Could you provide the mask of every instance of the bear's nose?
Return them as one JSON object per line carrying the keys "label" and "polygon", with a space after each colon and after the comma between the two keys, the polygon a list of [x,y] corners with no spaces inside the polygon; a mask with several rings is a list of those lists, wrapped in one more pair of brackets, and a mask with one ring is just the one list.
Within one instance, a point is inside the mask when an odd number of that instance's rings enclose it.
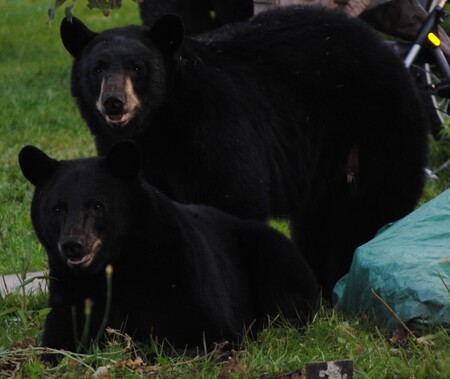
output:
{"label": "bear's nose", "polygon": [[84,253],[84,246],[81,241],[75,239],[71,239],[63,242],[59,244],[59,248],[61,253],[65,256],[69,258],[74,258],[82,256]]}
{"label": "bear's nose", "polygon": [[120,99],[116,97],[110,97],[104,101],[103,105],[107,115],[119,115],[123,113],[124,113],[124,102]]}

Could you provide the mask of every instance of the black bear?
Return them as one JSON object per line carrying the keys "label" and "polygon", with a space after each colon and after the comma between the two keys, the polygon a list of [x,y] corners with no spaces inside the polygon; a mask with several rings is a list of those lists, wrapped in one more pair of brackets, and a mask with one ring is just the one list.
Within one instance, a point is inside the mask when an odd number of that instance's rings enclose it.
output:
{"label": "black bear", "polygon": [[184,37],[181,20],[173,15],[164,16],[151,27],[130,26],[94,33],[78,20],[61,22],[61,36],[65,47],[74,57],[71,87],[81,113],[95,138],[98,154],[105,154],[115,141],[126,138],[134,140],[141,147],[146,178],[172,199],[181,202],[207,204],[243,218],[289,218],[293,237],[299,248],[314,270],[328,299],[337,279],[348,271],[355,248],[370,239],[381,226],[405,215],[413,209],[421,195],[425,179],[428,123],[412,79],[400,60],[378,36],[361,21],[330,10],[312,7],[281,7],[260,14],[247,22],[238,23],[195,37]]}
{"label": "black bear", "polygon": [[90,338],[95,339],[106,309],[106,284],[104,270],[108,264],[113,264],[112,299],[107,325],[121,330],[139,340],[148,339],[151,335],[166,339],[175,346],[199,346],[224,339],[236,341],[252,324],[254,332],[263,326],[269,316],[275,317],[280,313],[290,321],[301,323],[307,321],[318,305],[320,291],[314,275],[295,247],[284,235],[262,223],[250,220],[242,220],[206,206],[186,205],[173,202],[142,179],[139,173],[140,157],[136,145],[129,141],[121,141],[104,157],[64,161],[54,160],[35,147],[25,146],[19,154],[20,166],[25,177],[36,187],[31,209],[32,222],[39,239],[47,251],[50,272],[49,305],[52,309],[46,319],[43,340],[44,346],[74,350],[76,345],[71,320],[72,308],[76,309],[77,320],[76,329],[82,332],[84,299],[90,298],[93,303]]}
{"label": "black bear", "polygon": [[158,0],[144,0],[139,3],[140,15],[144,25],[151,26],[160,17],[165,14],[177,14],[181,16],[185,27],[186,34],[196,34],[211,30],[232,22],[241,21],[248,19],[253,15],[253,0],[166,0],[162,1]]}

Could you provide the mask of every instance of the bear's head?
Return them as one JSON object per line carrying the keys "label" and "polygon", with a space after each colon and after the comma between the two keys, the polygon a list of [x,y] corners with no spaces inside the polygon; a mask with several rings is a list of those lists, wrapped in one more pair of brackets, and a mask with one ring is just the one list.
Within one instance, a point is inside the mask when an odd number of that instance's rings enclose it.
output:
{"label": "bear's head", "polygon": [[145,127],[152,113],[163,101],[169,85],[168,74],[175,62],[175,52],[179,49],[184,37],[184,28],[181,19],[175,15],[165,15],[150,28],[142,26],[130,26],[110,29],[101,33],[92,32],[79,20],[73,17],[70,21],[65,17],[60,28],[61,39],[65,47],[74,58],[72,74],[72,95],[76,98],[82,115],[88,122],[91,128],[102,128],[102,132],[123,138],[134,135]]}
{"label": "bear's head", "polygon": [[35,187],[31,211],[31,217],[37,236],[47,251],[50,268],[63,267],[70,268],[76,272],[93,273],[103,269],[109,263],[113,263],[117,259],[134,220],[130,213],[135,199],[134,187],[139,177],[140,156],[136,146],[132,142],[124,141],[115,145],[106,157],[100,157],[63,161],[54,160],[34,146],[24,146],[19,155],[19,163],[23,174]]}

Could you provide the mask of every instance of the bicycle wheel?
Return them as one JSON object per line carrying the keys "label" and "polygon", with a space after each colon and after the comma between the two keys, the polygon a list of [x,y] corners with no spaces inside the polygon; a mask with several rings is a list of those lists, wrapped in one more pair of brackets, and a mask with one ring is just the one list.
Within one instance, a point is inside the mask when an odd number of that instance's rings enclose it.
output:
{"label": "bicycle wheel", "polygon": [[434,65],[427,63],[420,64],[414,64],[409,68],[415,80],[420,95],[428,113],[430,118],[430,124],[431,133],[436,140],[439,140],[442,136],[442,127],[450,121],[445,121],[450,117],[449,112],[450,98],[446,94],[444,97],[441,93],[446,83],[441,79],[440,72]]}
{"label": "bicycle wheel", "polygon": [[441,124],[445,124],[446,121],[449,117],[449,109],[450,99],[447,97],[441,97],[438,90],[442,87],[444,83],[442,79],[434,71],[434,66],[429,64],[425,64],[424,66],[426,78],[426,82],[429,89],[430,97],[433,107],[439,120]]}
{"label": "bicycle wheel", "polygon": [[[442,75],[438,68],[434,65],[429,63],[422,64],[424,70],[427,89],[427,91],[430,95],[430,99],[431,105],[435,113],[436,119],[439,124],[439,131],[433,133],[434,137],[438,140],[441,136],[442,125],[447,125],[448,121],[446,121],[449,117],[450,94],[446,93],[443,97],[442,92],[442,86],[448,86],[448,81],[446,82],[442,79]],[[428,13],[438,5],[439,0],[417,0],[424,8]]]}

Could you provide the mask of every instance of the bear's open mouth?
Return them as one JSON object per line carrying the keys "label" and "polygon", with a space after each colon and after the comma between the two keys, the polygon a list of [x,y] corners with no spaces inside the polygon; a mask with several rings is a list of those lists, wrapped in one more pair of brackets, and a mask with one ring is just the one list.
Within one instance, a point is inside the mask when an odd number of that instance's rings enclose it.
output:
{"label": "bear's open mouth", "polygon": [[75,266],[83,265],[87,266],[93,258],[94,257],[94,253],[90,253],[90,254],[85,255],[80,258],[67,258],[67,261],[70,265]]}
{"label": "bear's open mouth", "polygon": [[110,115],[106,114],[104,115],[107,123],[114,126],[125,126],[131,119],[133,115],[132,111],[127,113],[116,115]]}
{"label": "bear's open mouth", "polygon": [[67,263],[70,267],[85,268],[90,266],[94,260],[97,253],[101,247],[102,243],[100,239],[95,239],[93,244],[89,251],[84,254],[73,254],[69,256],[66,255],[66,259]]}

